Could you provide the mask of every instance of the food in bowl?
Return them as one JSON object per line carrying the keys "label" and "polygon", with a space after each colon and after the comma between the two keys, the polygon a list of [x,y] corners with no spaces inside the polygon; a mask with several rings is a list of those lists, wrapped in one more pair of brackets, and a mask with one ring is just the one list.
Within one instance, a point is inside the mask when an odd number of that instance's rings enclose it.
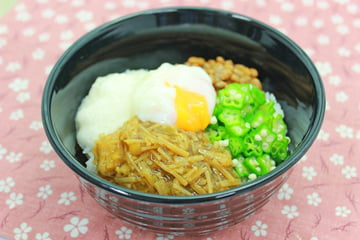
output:
{"label": "food in bowl", "polygon": [[[247,16],[220,10],[188,7],[184,8],[171,7],[163,9],[154,9],[126,16],[103,25],[87,34],[73,44],[58,60],[49,76],[44,89],[42,104],[42,114],[45,131],[51,144],[61,160],[71,169],[78,178],[82,188],[103,207],[120,219],[149,231],[167,234],[204,235],[227,228],[247,219],[268,203],[289,177],[296,164],[311,147],[321,127],[325,110],[325,94],[321,79],[313,63],[301,48],[289,38],[267,25]],[[89,171],[85,166],[86,157],[76,141],[75,114],[81,102],[97,77],[130,69],[155,69],[164,62],[183,63],[190,56],[201,56],[210,59],[220,56],[256,68],[260,74],[263,89],[274,94],[283,108],[288,129],[287,134],[291,139],[289,146],[290,153],[287,159],[266,175],[225,191],[193,196],[173,196],[145,193],[116,185]]]}
{"label": "food in bowl", "polygon": [[118,185],[139,191],[164,195],[189,196],[212,193],[227,190],[266,174],[272,170],[287,157],[290,139],[286,136],[287,128],[283,119],[284,115],[274,96],[261,90],[262,86],[256,70],[220,57],[208,60],[198,57],[191,57],[183,64],[174,64],[164,63],[156,70],[128,70],[122,73],[114,73],[97,79],[84,99],[76,115],[77,141],[89,158],[87,165],[88,169],[97,173],[103,178]]}
{"label": "food in bowl", "polygon": [[175,126],[147,121],[140,121],[137,117],[133,117],[114,133],[100,137],[95,146],[93,151],[95,163],[98,173],[103,177],[116,184],[132,189],[144,192],[166,195],[189,196],[216,192],[225,190],[240,185],[241,181],[233,169],[232,159],[230,153],[222,146],[218,144],[211,144],[206,134],[201,131],[194,132],[184,130]]}

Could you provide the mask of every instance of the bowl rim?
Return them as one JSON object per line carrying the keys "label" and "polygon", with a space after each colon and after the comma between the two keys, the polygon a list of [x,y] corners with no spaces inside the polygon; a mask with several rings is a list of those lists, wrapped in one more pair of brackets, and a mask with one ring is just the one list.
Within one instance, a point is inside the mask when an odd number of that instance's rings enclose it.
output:
{"label": "bowl rim", "polygon": [[[218,200],[245,193],[264,185],[283,174],[300,160],[300,159],[308,150],[311,146],[320,130],[325,114],[325,90],[320,76],[314,64],[307,54],[292,40],[287,36],[278,30],[263,22],[239,13],[219,9],[204,7],[183,7],[170,7],[158,8],[141,11],[123,16],[103,24],[86,33],[71,45],[59,58],[52,69],[44,86],[41,107],[42,120],[47,138],[57,154],[67,166],[71,168],[80,178],[115,195],[148,202],[177,205],[182,204],[199,203]],[[56,131],[52,123],[50,102],[53,94],[52,89],[53,89],[55,80],[60,72],[62,67],[66,62],[79,48],[87,43],[103,32],[109,27],[123,21],[143,15],[160,14],[164,12],[177,12],[179,11],[195,11],[208,12],[214,14],[220,14],[251,22],[272,32],[281,42],[289,47],[301,60],[306,67],[313,79],[314,88],[316,92],[317,109],[314,109],[315,115],[313,121],[313,125],[305,134],[306,141],[301,144],[293,154],[271,172],[254,180],[224,191],[208,194],[192,196],[173,196],[153,194],[136,191],[119,186],[109,182],[90,172],[77,161],[67,150],[60,140]]]}

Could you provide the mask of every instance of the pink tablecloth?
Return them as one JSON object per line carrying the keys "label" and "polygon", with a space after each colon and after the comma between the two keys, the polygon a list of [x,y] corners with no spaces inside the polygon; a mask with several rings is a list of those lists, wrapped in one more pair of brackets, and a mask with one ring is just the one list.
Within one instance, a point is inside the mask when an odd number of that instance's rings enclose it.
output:
{"label": "pink tablecloth", "polygon": [[268,205],[246,221],[231,228],[199,239],[208,240],[222,239],[315,240],[342,239],[354,240],[360,237],[360,76],[360,6],[358,0],[146,0],[99,1],[92,0],[21,0],[0,21],[0,117],[1,121],[0,136],[0,235],[12,239],[56,240],[61,239],[150,239],[161,240],[184,239],[170,235],[162,235],[142,231],[115,218],[103,209],[81,189],[76,178],[52,150],[42,128],[40,112],[40,105],[42,90],[48,74],[55,61],[70,44],[87,31],[111,19],[143,9],[173,5],[195,5],[229,9],[261,20],[281,30],[303,47],[314,61],[322,76],[327,92],[327,110],[324,124],[316,142],[311,149],[296,166],[290,178]]}

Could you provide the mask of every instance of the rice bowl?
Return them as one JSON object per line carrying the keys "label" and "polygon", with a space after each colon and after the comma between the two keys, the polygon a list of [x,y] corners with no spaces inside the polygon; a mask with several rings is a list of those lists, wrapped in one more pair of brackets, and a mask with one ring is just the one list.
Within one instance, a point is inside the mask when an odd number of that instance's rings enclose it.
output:
{"label": "rice bowl", "polygon": [[[287,179],[292,168],[310,147],[319,131],[323,119],[325,107],[324,91],[321,80],[313,64],[306,54],[290,39],[267,25],[240,14],[217,10],[198,8],[168,8],[147,11],[122,18],[104,25],[87,34],[67,50],[54,67],[45,86],[42,105],[42,112],[44,127],[50,142],[59,156],[77,175],[84,189],[106,209],[123,220],[140,227],[157,232],[200,235],[226,228],[246,219],[262,207]],[[76,142],[74,118],[76,111],[96,78],[114,72],[121,72],[127,69],[152,69],[164,62],[176,63],[183,62],[189,57],[194,55],[209,58],[223,56],[256,68],[261,73],[264,90],[273,93],[282,107],[288,127],[288,133],[292,141],[289,158],[270,173],[240,186],[218,193],[187,197],[164,196],[144,193],[123,188],[108,182],[89,172],[85,166],[86,157]]]}

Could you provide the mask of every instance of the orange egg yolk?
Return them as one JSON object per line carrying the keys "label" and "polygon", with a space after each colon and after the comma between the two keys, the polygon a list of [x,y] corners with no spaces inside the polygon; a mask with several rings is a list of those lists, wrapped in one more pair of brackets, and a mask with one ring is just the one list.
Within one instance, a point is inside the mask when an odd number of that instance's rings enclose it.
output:
{"label": "orange egg yolk", "polygon": [[208,110],[208,106],[206,98],[200,94],[189,91],[175,86],[176,91],[175,104],[175,108],[177,113],[176,126],[182,129],[189,131],[199,131],[203,130],[207,127],[210,122],[210,116]]}

